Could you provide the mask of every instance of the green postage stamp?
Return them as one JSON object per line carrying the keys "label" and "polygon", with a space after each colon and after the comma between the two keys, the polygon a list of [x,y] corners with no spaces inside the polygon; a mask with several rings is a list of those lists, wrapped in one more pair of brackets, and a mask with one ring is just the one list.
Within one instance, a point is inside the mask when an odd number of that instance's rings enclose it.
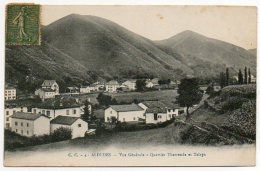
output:
{"label": "green postage stamp", "polygon": [[9,45],[40,45],[40,5],[30,4],[8,4],[6,10],[6,44]]}

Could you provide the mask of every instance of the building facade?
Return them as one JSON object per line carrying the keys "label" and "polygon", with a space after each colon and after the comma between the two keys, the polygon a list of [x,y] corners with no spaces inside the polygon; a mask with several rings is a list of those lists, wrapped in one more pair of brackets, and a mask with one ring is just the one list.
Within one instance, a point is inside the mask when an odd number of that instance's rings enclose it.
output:
{"label": "building facade", "polygon": [[50,120],[47,116],[39,114],[35,114],[22,112],[17,112],[11,116],[12,120],[11,121],[11,130],[14,132],[23,136],[31,137],[32,136],[49,135],[50,133]]}
{"label": "building facade", "polygon": [[106,91],[109,92],[114,93],[112,92],[117,92],[117,90],[120,86],[120,85],[117,81],[113,80],[109,81],[106,85]]}
{"label": "building facade", "polygon": [[5,88],[5,92],[4,96],[5,100],[15,100],[16,98],[16,89],[12,87],[7,87]]}
{"label": "building facade", "polygon": [[138,80],[132,79],[130,80],[128,80],[122,83],[122,85],[126,86],[129,90],[136,90],[136,81]]}
{"label": "building facade", "polygon": [[127,105],[112,105],[106,109],[105,108],[104,116],[105,122],[113,122],[113,120],[119,121],[122,122],[143,122],[145,118],[145,110],[139,106],[135,104],[129,104]]}
{"label": "building facade", "polygon": [[51,131],[52,133],[56,130],[61,127],[71,129],[72,133],[72,139],[80,137],[84,137],[86,132],[88,131],[88,123],[82,120],[81,118],[77,117],[57,116],[59,117],[57,117],[51,121]]}
{"label": "building facade", "polygon": [[5,125],[5,129],[11,129],[11,122],[12,118],[9,116],[11,116],[17,112],[28,112],[28,111],[27,107],[22,107],[14,106],[16,107],[12,106],[7,106],[6,108],[5,106],[4,113],[5,111],[4,119]]}
{"label": "building facade", "polygon": [[75,107],[67,107],[61,108],[63,107],[55,108],[37,108],[32,108],[32,113],[37,114],[42,114],[47,116],[50,117],[51,120],[59,116],[65,116],[76,117],[80,117],[83,113],[84,115],[84,106],[79,106]]}

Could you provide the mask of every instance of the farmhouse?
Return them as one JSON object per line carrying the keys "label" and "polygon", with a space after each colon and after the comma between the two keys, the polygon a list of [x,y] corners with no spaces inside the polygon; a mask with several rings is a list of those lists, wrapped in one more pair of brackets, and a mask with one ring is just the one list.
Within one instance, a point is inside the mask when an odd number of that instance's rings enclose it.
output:
{"label": "farmhouse", "polygon": [[43,89],[47,89],[45,88],[50,89],[51,89],[55,91],[55,95],[59,95],[59,87],[56,81],[57,80],[45,80],[41,86]]}
{"label": "farmhouse", "polygon": [[126,81],[121,84],[123,85],[129,89],[130,90],[136,90],[136,81],[138,80],[134,79],[130,79]]}
{"label": "farmhouse", "polygon": [[9,117],[17,112],[27,112],[27,107],[22,107],[14,106],[8,105],[10,106],[5,106],[5,111],[4,109],[5,115],[5,119],[4,117],[5,121],[5,129],[11,129],[11,119],[13,118]]}
{"label": "farmhouse", "polygon": [[40,104],[36,107],[32,108],[32,113],[37,114],[43,114],[49,117],[52,119],[56,118],[58,116],[63,116],[80,117],[83,113],[84,115],[84,105],[79,103],[76,99],[72,98],[62,98],[58,99],[50,99]]}
{"label": "farmhouse", "polygon": [[157,78],[153,78],[155,79],[147,79],[146,82],[146,86],[147,88],[151,88],[159,85],[158,81],[160,80]]}
{"label": "farmhouse", "polygon": [[116,119],[117,121],[124,122],[143,122],[145,118],[145,110],[139,106],[135,104],[128,104],[126,105],[112,105],[108,107],[105,111],[104,118],[105,116],[105,122],[113,122],[113,119]]}
{"label": "farmhouse", "polygon": [[166,104],[159,101],[145,101],[137,104],[145,110],[145,119],[146,123],[155,123],[164,122],[168,120],[170,120],[177,116],[178,116],[179,108],[177,105],[166,105]]}
{"label": "farmhouse", "polygon": [[59,87],[56,81],[54,80],[46,80],[42,83],[41,88],[40,88],[35,91],[35,95],[40,97],[40,98],[44,100],[45,99],[55,98],[55,95],[59,95]]}
{"label": "farmhouse", "polygon": [[5,92],[4,96],[5,100],[15,100],[16,98],[16,89],[14,87],[10,87],[6,86],[5,88]]}
{"label": "farmhouse", "polygon": [[51,126],[51,132],[53,132],[57,129],[61,127],[67,128],[71,129],[72,133],[72,139],[79,137],[84,137],[86,132],[88,131],[88,123],[82,120],[81,118],[77,117],[59,116],[58,116],[50,122]]}
{"label": "farmhouse", "polygon": [[106,91],[109,92],[116,92],[117,90],[120,86],[118,82],[114,80],[109,81],[106,85]]}
{"label": "farmhouse", "polygon": [[91,89],[89,86],[81,86],[80,89],[80,93],[84,94],[85,93],[90,93]]}
{"label": "farmhouse", "polygon": [[11,125],[11,130],[23,136],[27,136],[27,137],[43,135],[47,134],[47,136],[50,132],[50,121],[49,117],[46,116],[41,114],[36,114],[21,112],[16,112],[10,117],[12,118]]}
{"label": "farmhouse", "polygon": [[44,100],[45,99],[55,98],[55,93],[56,95],[55,90],[53,90],[49,88],[39,88],[41,89],[37,89],[35,92],[35,95],[39,96],[40,98]]}

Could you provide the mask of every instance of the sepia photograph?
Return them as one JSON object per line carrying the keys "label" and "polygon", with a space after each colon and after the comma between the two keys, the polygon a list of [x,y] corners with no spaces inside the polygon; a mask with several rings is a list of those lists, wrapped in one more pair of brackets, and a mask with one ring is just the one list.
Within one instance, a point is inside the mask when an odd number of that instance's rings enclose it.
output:
{"label": "sepia photograph", "polygon": [[6,5],[5,18],[5,48],[4,117],[4,166],[256,166],[256,112],[257,52],[257,8],[253,6],[233,6],[135,5],[51,5],[14,3]]}

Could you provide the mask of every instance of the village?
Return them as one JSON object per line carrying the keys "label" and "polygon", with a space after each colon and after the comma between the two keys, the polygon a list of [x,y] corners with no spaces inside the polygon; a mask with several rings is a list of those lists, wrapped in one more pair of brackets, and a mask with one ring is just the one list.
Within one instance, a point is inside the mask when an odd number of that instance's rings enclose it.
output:
{"label": "village", "polygon": [[[5,92],[5,128],[22,136],[29,137],[35,136],[50,135],[56,130],[62,127],[71,129],[72,138],[83,137],[89,134],[95,133],[96,127],[92,118],[94,116],[97,120],[96,113],[99,113],[98,120],[108,127],[118,122],[135,124],[139,123],[152,124],[163,123],[172,120],[177,116],[185,113],[185,108],[181,107],[177,104],[166,104],[157,100],[149,100],[136,103],[122,104],[106,105],[102,110],[93,110],[90,98],[87,99],[88,103],[81,101],[81,99],[76,96],[94,93],[105,93],[112,94],[125,92],[132,92],[136,91],[136,80],[130,79],[120,84],[116,80],[112,80],[106,83],[97,82],[88,86],[74,87],[68,87],[68,92],[64,93],[60,93],[58,83],[54,80],[45,80],[39,88],[35,90],[35,100],[40,98],[40,102],[34,106],[29,105],[20,105],[13,102],[20,98],[16,96],[16,87],[6,87]],[[152,88],[159,87],[159,79],[150,79],[145,82],[146,88]],[[169,82],[168,87],[177,88],[177,83]],[[88,110],[89,115],[87,119],[83,120],[82,116],[87,112],[84,110]],[[160,92],[160,89],[155,90]]]}
{"label": "village", "polygon": [[[186,114],[187,108],[175,102],[174,96],[170,96],[171,99],[150,99],[145,98],[137,100],[134,95],[129,97],[129,93],[137,93],[139,89],[148,91],[148,93],[158,93],[163,94],[164,90],[168,94],[173,92],[177,96],[179,81],[163,80],[157,78],[144,80],[130,79],[120,83],[114,79],[107,82],[96,82],[88,86],[74,87],[68,87],[66,92],[61,93],[58,84],[55,80],[44,80],[40,87],[35,90],[34,95],[30,100],[36,103],[19,103],[27,100],[18,98],[15,86],[6,86],[5,93],[5,129],[24,137],[36,137],[55,134],[56,131],[62,133],[69,130],[71,139],[93,135],[101,128],[103,130],[132,131],[136,131],[149,128],[152,129],[164,126],[173,123],[176,118],[182,117]],[[118,103],[114,97],[115,95],[128,96],[131,101]],[[207,97],[206,92],[209,85],[201,85],[200,90],[205,98]],[[215,93],[221,90],[221,85],[213,85],[212,88]],[[197,103],[189,109],[194,110],[199,107]],[[141,96],[146,96],[144,92]],[[94,100],[98,103],[95,104]],[[95,96],[91,98],[94,94]]]}

